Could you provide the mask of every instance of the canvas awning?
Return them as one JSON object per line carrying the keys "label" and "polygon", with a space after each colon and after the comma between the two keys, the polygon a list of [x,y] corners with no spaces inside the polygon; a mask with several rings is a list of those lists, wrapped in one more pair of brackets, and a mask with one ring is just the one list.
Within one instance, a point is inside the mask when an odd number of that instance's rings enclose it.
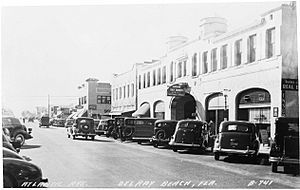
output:
{"label": "canvas awning", "polygon": [[139,109],[135,111],[132,115],[134,117],[136,117],[146,115],[149,113],[150,109],[150,105],[147,103],[144,104],[138,108]]}

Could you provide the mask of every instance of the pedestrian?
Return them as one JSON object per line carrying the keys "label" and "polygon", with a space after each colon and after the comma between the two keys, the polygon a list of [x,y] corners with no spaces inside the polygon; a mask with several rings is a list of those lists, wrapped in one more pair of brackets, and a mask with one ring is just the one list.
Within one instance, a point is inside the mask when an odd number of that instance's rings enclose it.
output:
{"label": "pedestrian", "polygon": [[213,121],[211,119],[210,122],[208,124],[209,130],[208,128],[209,132],[210,137],[211,136],[215,134],[215,126]]}
{"label": "pedestrian", "polygon": [[25,118],[23,118],[23,123],[25,123]]}

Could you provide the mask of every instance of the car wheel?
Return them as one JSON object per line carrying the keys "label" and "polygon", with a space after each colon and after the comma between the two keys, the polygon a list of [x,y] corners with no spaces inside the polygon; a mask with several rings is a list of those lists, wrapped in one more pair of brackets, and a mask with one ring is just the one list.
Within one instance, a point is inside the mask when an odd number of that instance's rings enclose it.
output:
{"label": "car wheel", "polygon": [[141,144],[141,141],[138,141],[138,144]]}
{"label": "car wheel", "polygon": [[76,136],[74,135],[72,135],[73,140],[76,139]]}
{"label": "car wheel", "polygon": [[9,177],[10,176],[5,175],[3,177],[4,188],[13,188],[14,186],[13,180]]}
{"label": "car wheel", "polygon": [[178,150],[173,148],[173,152],[178,152],[176,151]]}
{"label": "car wheel", "polygon": [[107,132],[106,137],[108,138],[110,136]]}
{"label": "car wheel", "polygon": [[153,143],[153,147],[157,148],[158,147],[158,143]]}
{"label": "car wheel", "polygon": [[67,137],[70,138],[70,134],[67,134]]}
{"label": "car wheel", "polygon": [[22,147],[23,146],[25,142],[25,138],[23,134],[21,133],[19,133],[15,135],[14,139],[15,143],[18,139],[20,139],[20,143]]}
{"label": "car wheel", "polygon": [[91,136],[91,140],[94,140],[95,138],[95,136]]}
{"label": "car wheel", "polygon": [[277,168],[278,166],[276,162],[272,162],[271,167],[272,165],[272,172],[276,173],[277,172]]}
{"label": "car wheel", "polygon": [[215,153],[214,155],[214,159],[217,160],[219,160],[220,156],[220,154],[219,153]]}

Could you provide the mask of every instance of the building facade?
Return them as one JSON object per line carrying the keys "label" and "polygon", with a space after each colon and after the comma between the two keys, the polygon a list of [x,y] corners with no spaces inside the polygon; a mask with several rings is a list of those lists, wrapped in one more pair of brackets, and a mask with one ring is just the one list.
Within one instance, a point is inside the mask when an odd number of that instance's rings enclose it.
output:
{"label": "building facade", "polygon": [[108,114],[111,110],[111,86],[109,83],[105,83],[97,82],[100,80],[92,78],[88,78],[85,83],[78,87],[79,93],[80,93],[78,101],[78,105],[77,108],[79,109],[83,109],[87,111],[86,115],[95,118],[101,118],[101,116],[108,115]]}
{"label": "building facade", "polygon": [[[261,19],[235,31],[228,32],[225,18],[212,17],[201,19],[199,38],[191,41],[182,36],[173,36],[168,39],[168,52],[157,61],[139,67],[136,74],[137,100],[137,111],[132,114],[138,117],[153,117],[161,119],[173,119],[178,120],[188,118],[196,118],[202,120],[214,122],[217,127],[223,120],[244,120],[256,123],[259,127],[265,139],[274,134],[274,125],[276,117],[299,117],[298,88],[298,75],[296,13],[296,8],[292,5],[283,5],[261,15]],[[123,88],[117,88],[111,93],[120,97],[124,90],[124,83]],[[134,76],[130,82],[134,83]]]}

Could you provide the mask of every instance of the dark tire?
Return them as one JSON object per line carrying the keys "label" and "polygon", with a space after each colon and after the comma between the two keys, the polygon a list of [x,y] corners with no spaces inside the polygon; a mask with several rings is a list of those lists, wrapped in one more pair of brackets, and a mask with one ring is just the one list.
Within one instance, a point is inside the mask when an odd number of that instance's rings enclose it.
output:
{"label": "dark tire", "polygon": [[70,134],[67,134],[67,137],[70,138]]}
{"label": "dark tire", "polygon": [[153,147],[157,148],[158,147],[158,143],[156,141],[154,144],[153,142]]}
{"label": "dark tire", "polygon": [[219,153],[215,153],[214,155],[214,159],[217,160],[221,159],[220,158],[220,154]]}
{"label": "dark tire", "polygon": [[75,140],[76,138],[76,136],[74,135],[72,135],[72,139]]}
{"label": "dark tire", "polygon": [[91,136],[91,140],[95,140],[95,136]]}
{"label": "dark tire", "polygon": [[106,132],[106,137],[109,138],[111,136],[107,133]]}
{"label": "dark tire", "polygon": [[276,173],[277,172],[277,168],[278,166],[276,162],[272,162],[271,164],[272,168],[272,172]]}
{"label": "dark tire", "polygon": [[173,148],[173,150],[172,148],[173,152],[177,152],[177,149]]}
{"label": "dark tire", "polygon": [[20,139],[20,143],[22,147],[23,146],[25,142],[25,138],[23,134],[22,133],[18,133],[14,136],[14,140],[16,143],[17,139]]}
{"label": "dark tire", "polygon": [[141,141],[138,141],[138,144],[141,144]]}
{"label": "dark tire", "polygon": [[11,179],[12,178],[6,175],[4,175],[3,178],[3,182],[4,188],[13,188],[14,186],[13,180]]}
{"label": "dark tire", "polygon": [[161,140],[165,139],[165,137],[166,135],[164,130],[160,130],[155,134],[157,135],[155,135],[157,139]]}

